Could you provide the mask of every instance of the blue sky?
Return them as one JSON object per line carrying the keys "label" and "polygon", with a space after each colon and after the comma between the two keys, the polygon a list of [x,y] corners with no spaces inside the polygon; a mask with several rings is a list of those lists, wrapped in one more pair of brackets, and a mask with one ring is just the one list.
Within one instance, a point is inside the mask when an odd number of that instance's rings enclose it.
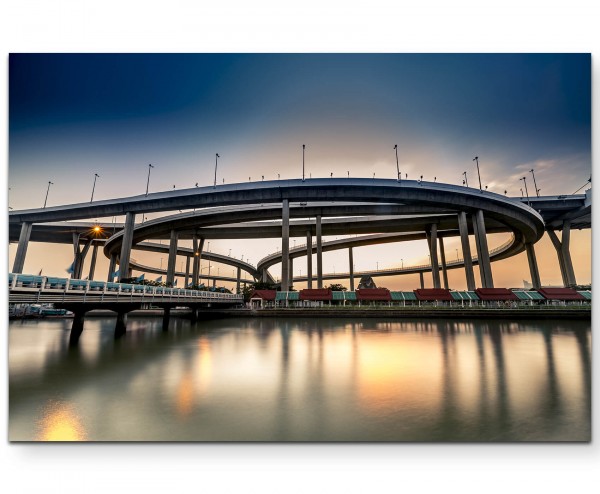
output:
{"label": "blue sky", "polygon": [[301,144],[306,144],[306,173],[315,176],[372,176],[394,178],[396,171],[394,144],[398,144],[401,171],[411,177],[461,184],[463,171],[467,171],[471,185],[476,184],[475,155],[480,157],[482,181],[492,191],[520,196],[521,178],[533,167],[541,194],[571,194],[589,178],[591,171],[591,63],[590,54],[479,54],[475,55],[371,54],[158,54],[11,54],[9,60],[9,203],[15,209],[42,207],[48,181],[52,181],[48,205],[89,201],[95,172],[100,175],[93,198],[100,199],[145,193],[148,163],[154,163],[150,191],[166,190],[212,184],[215,152],[220,154],[218,181],[231,182],[301,176]]}

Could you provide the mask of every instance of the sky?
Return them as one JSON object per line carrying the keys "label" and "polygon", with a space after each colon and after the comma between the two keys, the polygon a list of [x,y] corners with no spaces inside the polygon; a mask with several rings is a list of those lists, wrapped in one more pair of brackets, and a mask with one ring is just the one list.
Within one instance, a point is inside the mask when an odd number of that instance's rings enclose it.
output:
{"label": "sky", "polygon": [[[95,172],[99,174],[93,199],[105,199],[145,193],[148,164],[153,163],[150,192],[212,184],[215,154],[219,152],[218,182],[230,183],[302,176],[302,144],[306,145],[306,175],[315,177],[342,176],[396,178],[394,147],[397,143],[400,170],[410,178],[460,184],[465,170],[472,187],[477,179],[473,156],[479,156],[482,184],[495,192],[520,196],[521,176],[527,176],[530,195],[535,192],[528,171],[533,168],[541,195],[570,194],[582,186],[591,175],[591,60],[589,54],[480,54],[476,55],[372,54],[133,54],[10,54],[9,62],[9,206],[15,210],[42,207],[49,180],[48,206],[89,201]],[[382,268],[427,262],[425,241],[354,249],[356,270]],[[72,254],[71,246],[47,246],[31,244],[24,271],[65,276]],[[212,251],[256,261],[281,247],[276,238],[262,241],[212,241]],[[525,253],[513,259],[492,264],[497,286],[522,286],[523,279],[529,279]],[[583,231],[573,233],[575,271],[579,282],[591,282],[591,233]],[[551,242],[545,236],[536,246],[543,284],[560,284],[560,273]],[[375,280],[382,285],[398,289],[418,287],[418,275]],[[324,254],[324,271],[347,271],[341,253]],[[464,289],[464,272],[451,271],[451,285]],[[159,256],[135,252],[132,257],[157,265]],[[490,249],[505,242],[507,235],[491,235]],[[448,258],[460,245],[452,239],[445,244]],[[295,274],[305,273],[305,262],[294,261]],[[98,268],[103,278],[109,264],[103,259]],[[17,249],[9,247],[9,267]],[[270,270],[277,277],[279,265]]]}

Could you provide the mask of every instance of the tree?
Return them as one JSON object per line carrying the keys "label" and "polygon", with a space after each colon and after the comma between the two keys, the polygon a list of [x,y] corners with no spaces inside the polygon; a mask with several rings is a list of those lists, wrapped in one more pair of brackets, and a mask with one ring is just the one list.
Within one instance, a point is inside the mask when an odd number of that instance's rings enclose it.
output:
{"label": "tree", "polygon": [[324,287],[331,290],[332,291],[347,291],[347,287],[344,286],[340,284],[331,284],[327,287]]}

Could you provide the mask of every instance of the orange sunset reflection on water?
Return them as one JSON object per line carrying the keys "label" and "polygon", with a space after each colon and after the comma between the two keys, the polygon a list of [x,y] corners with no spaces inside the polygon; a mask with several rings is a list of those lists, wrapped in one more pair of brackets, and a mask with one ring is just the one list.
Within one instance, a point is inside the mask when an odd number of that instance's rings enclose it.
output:
{"label": "orange sunset reflection on water", "polygon": [[175,404],[177,412],[180,417],[187,417],[193,412],[195,404],[199,402],[200,397],[207,391],[211,378],[212,364],[211,349],[209,340],[205,338],[201,338],[198,342],[198,353],[193,368],[185,371],[178,382],[175,395]]}
{"label": "orange sunset reflection on water", "polygon": [[425,338],[420,338],[418,342],[409,337],[399,339],[380,334],[362,334],[360,338],[360,346],[357,362],[357,397],[361,408],[367,413],[376,415],[390,413],[408,403],[424,407],[432,405],[437,401],[441,385],[442,365],[441,356],[435,347],[439,347],[439,341],[432,337],[425,345]]}
{"label": "orange sunset reflection on water", "polygon": [[42,410],[42,415],[37,424],[37,434],[35,440],[42,441],[86,441],[86,432],[81,418],[73,405],[65,401],[49,400]]}

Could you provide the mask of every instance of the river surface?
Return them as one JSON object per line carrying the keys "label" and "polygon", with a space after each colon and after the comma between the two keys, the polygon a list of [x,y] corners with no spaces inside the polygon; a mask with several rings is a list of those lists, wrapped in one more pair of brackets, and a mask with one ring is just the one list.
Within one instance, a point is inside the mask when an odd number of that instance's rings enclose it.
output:
{"label": "river surface", "polygon": [[228,319],[195,323],[173,317],[169,333],[161,332],[161,318],[130,316],[125,338],[113,340],[115,318],[87,318],[78,348],[68,347],[70,320],[18,321],[9,323],[9,440],[14,441],[544,441],[589,441],[591,437],[591,324],[585,321],[481,321],[298,319]]}

